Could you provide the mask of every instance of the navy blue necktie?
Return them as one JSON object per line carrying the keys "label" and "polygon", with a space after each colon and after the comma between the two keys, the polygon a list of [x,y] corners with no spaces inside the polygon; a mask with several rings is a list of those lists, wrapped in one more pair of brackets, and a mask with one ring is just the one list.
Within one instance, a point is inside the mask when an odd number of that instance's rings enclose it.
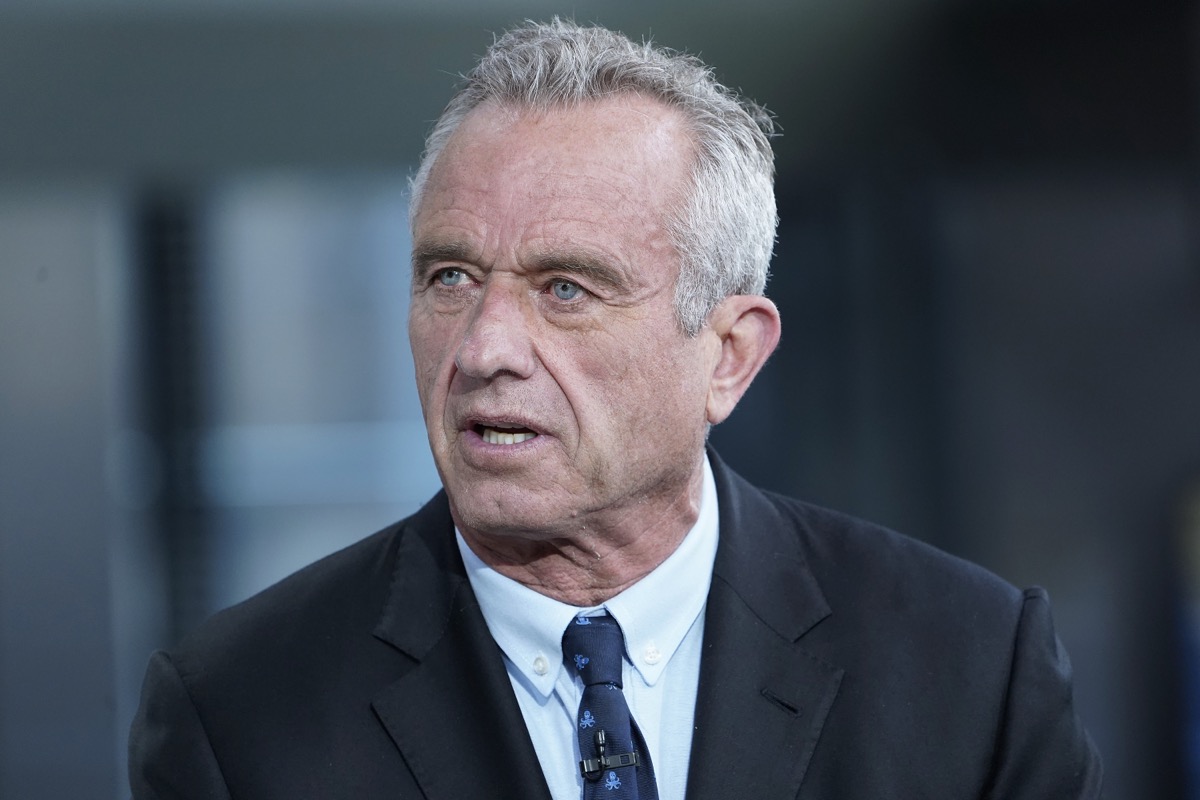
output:
{"label": "navy blue necktie", "polygon": [[564,658],[569,668],[575,670],[585,685],[576,721],[581,757],[580,768],[584,778],[584,800],[657,800],[658,796],[649,754],[640,732],[632,719],[622,689],[623,636],[616,620],[607,614],[594,617],[578,617],[568,626],[563,638]]}

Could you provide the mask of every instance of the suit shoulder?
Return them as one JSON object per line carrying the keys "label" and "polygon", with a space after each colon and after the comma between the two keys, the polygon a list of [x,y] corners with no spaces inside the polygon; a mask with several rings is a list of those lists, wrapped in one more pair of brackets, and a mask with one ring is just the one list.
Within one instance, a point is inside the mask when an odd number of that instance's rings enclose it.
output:
{"label": "suit shoulder", "polygon": [[861,604],[875,599],[882,605],[904,608],[927,604],[936,608],[943,615],[955,608],[973,614],[993,612],[1013,619],[1019,612],[1023,595],[1020,589],[985,568],[915,538],[872,522],[776,493],[763,492],[779,514],[790,521],[801,556],[828,595]]}
{"label": "suit shoulder", "polygon": [[394,564],[395,551],[404,525],[403,520],[314,562],[245,600],[218,612],[185,637],[173,651],[178,663],[187,665],[192,657],[208,658],[214,653],[228,653],[231,658],[247,648],[264,651],[276,648],[304,647],[314,639],[351,625],[372,625],[384,603]]}
{"label": "suit shoulder", "polygon": [[[363,775],[362,767],[395,747],[369,708],[381,691],[411,669],[414,660],[378,633],[407,565],[438,555],[443,560],[428,562],[440,570],[456,555],[445,498],[439,495],[416,514],[310,565],[247,600],[214,615],[167,653],[153,658],[143,691],[141,716],[134,735],[144,749],[156,747],[158,739],[175,747],[199,740],[219,766],[231,793],[238,796],[331,796],[309,781],[332,781],[344,787]],[[263,771],[263,763],[302,764],[297,770]],[[401,614],[425,611],[409,606]]]}

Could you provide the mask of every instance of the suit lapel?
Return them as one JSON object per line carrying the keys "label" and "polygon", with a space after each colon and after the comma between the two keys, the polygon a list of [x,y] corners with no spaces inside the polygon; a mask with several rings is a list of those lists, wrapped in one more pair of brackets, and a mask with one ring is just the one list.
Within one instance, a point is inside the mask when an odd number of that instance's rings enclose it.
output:
{"label": "suit lapel", "polygon": [[756,489],[727,469],[710,451],[720,501],[720,542],[706,611],[704,641],[687,796],[688,800],[723,800],[730,797],[796,798],[844,671],[813,656],[803,646],[803,636],[831,612],[790,534],[795,527]]}
{"label": "suit lapel", "polygon": [[[710,452],[720,500],[721,536],[707,608],[687,800],[727,800],[731,797],[796,798],[844,673],[805,650],[803,636],[831,613],[791,534],[796,525],[781,516],[763,494],[729,470]],[[410,521],[403,532],[389,601],[374,634],[407,657],[400,676],[374,699],[374,709],[428,800],[450,800],[474,796],[527,800],[551,800],[499,651],[492,639],[462,567],[445,498],[441,494]]]}
{"label": "suit lapel", "polygon": [[476,796],[522,800],[551,800],[498,647],[494,644],[465,574],[454,542],[453,529],[444,495],[440,495],[412,519],[402,535],[389,603],[374,634],[407,656],[411,663],[402,676],[378,695],[372,705],[428,800],[454,800]]}

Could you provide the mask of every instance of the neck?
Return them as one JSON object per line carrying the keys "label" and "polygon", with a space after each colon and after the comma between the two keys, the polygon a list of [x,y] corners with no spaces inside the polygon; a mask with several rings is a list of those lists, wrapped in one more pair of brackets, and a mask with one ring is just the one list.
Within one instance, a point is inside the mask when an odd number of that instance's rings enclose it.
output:
{"label": "neck", "polygon": [[702,463],[685,487],[661,503],[647,502],[616,510],[610,510],[552,534],[517,531],[492,532],[459,528],[464,540],[474,553],[492,569],[542,594],[570,605],[585,607],[600,605],[646,576],[676,550],[698,518],[703,488],[703,467]]}

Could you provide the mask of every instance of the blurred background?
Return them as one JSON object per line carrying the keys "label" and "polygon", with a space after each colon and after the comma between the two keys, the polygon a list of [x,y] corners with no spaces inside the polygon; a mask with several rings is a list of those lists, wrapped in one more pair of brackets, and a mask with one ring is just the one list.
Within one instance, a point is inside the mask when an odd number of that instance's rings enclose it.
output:
{"label": "blurred background", "polygon": [[1106,758],[1108,798],[1200,798],[1200,43],[1195,3],[1044,0],[741,0],[737,3],[513,0],[4,0],[0,5],[0,798],[123,798],[125,738],[149,652],[172,643],[210,613],[413,510],[438,487],[420,419],[405,334],[408,274],[407,185],[428,126],[493,33],[524,18],[569,14],[701,55],[720,76],[777,113],[781,227],[770,292],[784,314],[783,344],[734,417],[713,434],[723,457],[758,483],[886,523],[1052,595],[1060,635],[1074,658],[1078,707]]}

